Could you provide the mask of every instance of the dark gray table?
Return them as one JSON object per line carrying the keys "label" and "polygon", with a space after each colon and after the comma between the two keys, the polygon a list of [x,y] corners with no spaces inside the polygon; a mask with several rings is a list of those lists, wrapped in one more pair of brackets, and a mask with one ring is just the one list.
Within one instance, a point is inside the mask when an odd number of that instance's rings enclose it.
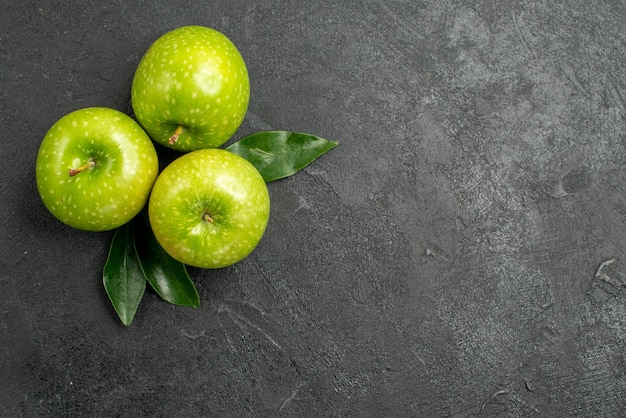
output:
{"label": "dark gray table", "polygon": [[[625,2],[391,1],[61,1],[5,1],[0,14],[2,70],[0,80],[2,129],[0,233],[0,415],[5,416],[453,416],[561,417],[624,416],[626,400],[626,6]],[[312,133],[341,142],[340,146],[294,177],[271,184],[272,213],[267,233],[257,250],[239,265],[216,271],[189,270],[201,295],[202,307],[193,310],[169,305],[148,290],[131,328],[121,326],[102,288],[101,272],[112,233],[85,233],[61,225],[46,211],[37,194],[33,167],[40,140],[54,121],[75,108],[99,105],[130,112],[129,91],[134,68],[150,43],[165,31],[187,24],[209,25],[230,36],[248,63],[252,86],[250,110],[236,138],[261,130],[282,129]]]}

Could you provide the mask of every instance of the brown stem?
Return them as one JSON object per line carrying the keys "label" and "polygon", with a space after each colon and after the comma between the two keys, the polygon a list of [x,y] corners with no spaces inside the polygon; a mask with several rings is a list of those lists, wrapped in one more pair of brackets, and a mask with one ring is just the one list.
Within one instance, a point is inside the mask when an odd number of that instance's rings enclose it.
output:
{"label": "brown stem", "polygon": [[75,169],[74,168],[70,168],[68,172],[70,177],[72,177],[84,171],[94,167],[96,164],[95,160],[90,159],[89,161],[80,167]]}
{"label": "brown stem", "polygon": [[169,138],[168,142],[171,146],[172,145],[177,142],[179,138],[183,131],[183,126],[181,125],[179,125],[176,129],[172,136]]}
{"label": "brown stem", "polygon": [[211,213],[205,212],[203,215],[203,220],[209,223],[213,223],[213,219],[210,214]]}

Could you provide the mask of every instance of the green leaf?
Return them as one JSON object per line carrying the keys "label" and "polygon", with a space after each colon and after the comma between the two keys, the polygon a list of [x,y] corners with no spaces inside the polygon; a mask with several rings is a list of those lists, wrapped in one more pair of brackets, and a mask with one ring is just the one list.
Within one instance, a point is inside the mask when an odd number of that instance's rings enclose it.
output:
{"label": "green leaf", "polygon": [[132,223],[128,223],[115,231],[106,263],[103,270],[103,283],[110,300],[122,323],[127,326],[131,324],[144,293],[146,285],[146,281],[136,256],[133,241]]}
{"label": "green leaf", "polygon": [[309,134],[280,131],[257,132],[230,145],[226,149],[241,156],[253,164],[261,174],[266,182],[269,182],[292,175],[308,165],[320,156],[337,146],[337,142],[328,140]]}
{"label": "green leaf", "polygon": [[135,222],[135,246],[138,258],[145,277],[152,287],[162,299],[172,304],[197,308],[201,305],[197,289],[187,273],[185,265],[170,257],[158,243],[151,229],[146,215],[138,217]]}

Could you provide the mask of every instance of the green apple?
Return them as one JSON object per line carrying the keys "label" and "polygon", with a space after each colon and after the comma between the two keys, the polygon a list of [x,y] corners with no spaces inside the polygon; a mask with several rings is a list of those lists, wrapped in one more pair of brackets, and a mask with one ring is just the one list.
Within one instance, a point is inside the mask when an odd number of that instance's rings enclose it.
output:
{"label": "green apple", "polygon": [[224,149],[205,149],[191,152],[179,157],[163,170],[157,179],[151,193],[148,206],[149,220],[157,240],[166,252],[175,259],[187,265],[203,268],[217,268],[229,266],[245,258],[259,243],[267,226],[270,210],[270,202],[267,186],[261,175],[253,165],[241,157]]}
{"label": "green apple", "polygon": [[158,158],[153,143],[138,123],[120,111],[102,107],[96,107],[76,110],[59,119],[46,134],[40,146],[36,162],[36,180],[39,193],[44,204],[53,215],[67,225],[83,230],[96,231],[111,230],[128,222],[145,206],[152,186],[158,174]]}
{"label": "green apple", "polygon": [[241,54],[232,42],[223,34],[213,29],[200,26],[184,26],[164,34],[152,44],[141,59],[134,76],[131,88],[131,102],[136,119],[156,142],[179,151],[186,151],[220,147],[236,132],[244,119],[249,103],[250,87],[247,69]]}

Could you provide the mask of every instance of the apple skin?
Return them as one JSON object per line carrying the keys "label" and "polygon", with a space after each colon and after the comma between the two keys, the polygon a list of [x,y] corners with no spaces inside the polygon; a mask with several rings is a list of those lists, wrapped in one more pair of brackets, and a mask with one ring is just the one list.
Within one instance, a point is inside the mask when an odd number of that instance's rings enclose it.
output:
{"label": "apple skin", "polygon": [[152,190],[148,206],[149,221],[157,240],[166,252],[175,259],[187,265],[203,268],[220,268],[234,264],[249,255],[261,240],[269,220],[270,204],[268,189],[261,175],[251,163],[239,156],[223,149],[206,149],[191,152],[181,156],[164,169],[157,179]]}
{"label": "apple skin", "polygon": [[151,140],[138,123],[120,111],[103,107],[93,107],[76,110],[59,119],[46,134],[40,146],[36,162],[36,179],[39,194],[46,207],[57,219],[74,228],[90,231],[107,231],[123,225],[139,213],[146,203],[152,186],[158,174],[159,167],[157,153]]}
{"label": "apple skin", "polygon": [[249,104],[250,86],[246,65],[238,49],[225,35],[211,28],[200,26],[184,26],[160,36],[148,49],[138,64],[131,86],[131,100],[135,117],[148,133],[152,139],[164,146],[183,152],[200,149],[219,147],[232,137],[243,121]]}

